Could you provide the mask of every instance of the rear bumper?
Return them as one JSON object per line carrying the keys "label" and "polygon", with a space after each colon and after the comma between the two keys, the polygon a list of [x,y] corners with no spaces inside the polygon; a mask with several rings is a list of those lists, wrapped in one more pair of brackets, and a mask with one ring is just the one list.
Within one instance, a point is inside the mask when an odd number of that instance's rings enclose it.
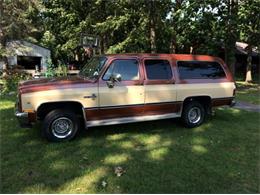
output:
{"label": "rear bumper", "polygon": [[15,109],[15,115],[19,123],[22,128],[27,128],[32,126],[30,122],[29,121],[29,113],[25,112],[19,112],[18,109],[18,105],[16,102]]}

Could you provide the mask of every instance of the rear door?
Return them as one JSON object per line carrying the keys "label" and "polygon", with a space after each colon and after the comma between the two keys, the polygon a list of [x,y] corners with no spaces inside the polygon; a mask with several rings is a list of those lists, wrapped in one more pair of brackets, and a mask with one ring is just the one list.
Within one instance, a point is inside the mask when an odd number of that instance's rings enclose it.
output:
{"label": "rear door", "polygon": [[145,96],[144,115],[158,115],[178,112],[180,110],[181,104],[180,102],[176,102],[176,88],[173,70],[172,69],[171,59],[163,58],[165,59],[159,58],[143,58],[142,62],[144,69],[145,75],[144,86]]}

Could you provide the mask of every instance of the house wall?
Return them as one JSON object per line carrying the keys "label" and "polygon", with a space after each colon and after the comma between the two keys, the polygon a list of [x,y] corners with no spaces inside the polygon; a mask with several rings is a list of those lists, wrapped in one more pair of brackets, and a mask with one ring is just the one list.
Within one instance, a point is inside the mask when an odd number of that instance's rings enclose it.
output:
{"label": "house wall", "polygon": [[8,61],[9,65],[16,65],[17,63],[17,56],[28,56],[41,57],[41,65],[42,71],[45,71],[47,66],[47,62],[50,57],[51,54],[49,49],[36,45],[26,41],[12,41],[7,43],[7,48],[10,54],[12,54],[8,57]]}

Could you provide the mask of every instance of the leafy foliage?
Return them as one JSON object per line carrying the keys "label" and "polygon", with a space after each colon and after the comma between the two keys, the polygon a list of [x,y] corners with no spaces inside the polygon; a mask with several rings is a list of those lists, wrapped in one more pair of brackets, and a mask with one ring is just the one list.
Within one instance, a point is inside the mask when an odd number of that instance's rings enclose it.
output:
{"label": "leafy foliage", "polygon": [[31,75],[25,72],[17,67],[12,68],[14,69],[4,70],[2,78],[2,83],[3,85],[1,89],[1,94],[5,94],[11,92],[16,92],[18,84],[20,81],[27,80],[32,78]]}
{"label": "leafy foliage", "polygon": [[42,30],[41,27],[40,10],[43,8],[39,0],[4,0],[0,2],[0,32],[0,59],[8,54],[5,48],[6,43],[8,40],[19,39],[24,39],[28,40],[32,42],[36,42],[40,39]]}
{"label": "leafy foliage", "polygon": [[68,67],[64,64],[60,64],[56,67],[52,62],[50,59],[49,59],[47,63],[47,69],[45,73],[45,76],[48,77],[54,77],[67,76],[68,72]]}
{"label": "leafy foliage", "polygon": [[[79,1],[73,0],[18,0],[12,1],[4,0],[4,19],[1,24],[3,27],[4,39],[26,37],[43,45],[51,49],[53,63],[58,65],[58,60],[61,60],[63,64],[74,60],[84,62],[86,58],[84,51],[80,46],[80,37],[82,33],[93,35],[98,37],[100,41],[99,48],[94,53],[109,53],[142,52],[207,54],[218,56],[222,55],[233,71],[235,48],[235,42],[241,40],[257,46],[259,45],[259,16],[260,10],[259,1],[253,0],[246,1],[230,0],[158,0],[142,0],[138,1],[122,0],[115,1],[99,0],[83,0]],[[0,50],[1,55],[4,47],[3,45]]]}
{"label": "leafy foliage", "polygon": [[260,46],[260,1],[250,0],[248,1],[241,1],[241,3],[239,11],[239,26],[241,35],[241,39],[251,45],[258,46]]}

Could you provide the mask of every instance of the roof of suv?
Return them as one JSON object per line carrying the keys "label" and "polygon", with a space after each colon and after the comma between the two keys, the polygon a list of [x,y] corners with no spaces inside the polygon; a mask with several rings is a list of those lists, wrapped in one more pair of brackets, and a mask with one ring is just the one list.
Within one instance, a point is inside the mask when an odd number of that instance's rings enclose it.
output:
{"label": "roof of suv", "polygon": [[201,55],[183,54],[162,54],[156,53],[158,54],[144,53],[127,53],[123,54],[107,54],[103,56],[112,57],[120,57],[124,58],[129,57],[138,57],[147,58],[151,57],[166,58],[171,58],[175,60],[187,60],[191,61],[195,60],[202,61],[217,61],[223,63],[223,62],[220,58],[212,56],[206,55]]}

